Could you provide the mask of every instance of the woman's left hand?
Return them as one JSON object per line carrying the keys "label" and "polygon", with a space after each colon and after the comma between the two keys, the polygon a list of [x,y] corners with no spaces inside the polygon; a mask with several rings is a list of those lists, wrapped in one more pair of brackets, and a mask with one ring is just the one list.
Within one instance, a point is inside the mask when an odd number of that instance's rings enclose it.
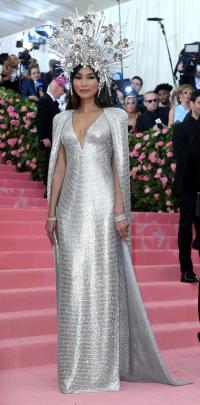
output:
{"label": "woman's left hand", "polygon": [[116,225],[116,229],[120,237],[124,242],[125,240],[126,239],[128,235],[128,231],[129,223],[127,220],[121,220],[123,221],[116,222],[115,227]]}

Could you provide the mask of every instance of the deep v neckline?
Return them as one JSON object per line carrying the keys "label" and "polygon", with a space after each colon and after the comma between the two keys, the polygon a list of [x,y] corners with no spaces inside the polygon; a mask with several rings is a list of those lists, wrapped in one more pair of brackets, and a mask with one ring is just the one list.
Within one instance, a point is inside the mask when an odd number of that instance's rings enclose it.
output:
{"label": "deep v neckline", "polygon": [[84,134],[83,141],[83,142],[81,145],[80,139],[76,132],[74,128],[73,121],[73,112],[72,110],[71,117],[71,126],[74,134],[81,150],[82,151],[84,150],[85,142],[87,137],[87,133],[103,114],[104,113],[103,108],[101,112],[97,117],[87,128]]}

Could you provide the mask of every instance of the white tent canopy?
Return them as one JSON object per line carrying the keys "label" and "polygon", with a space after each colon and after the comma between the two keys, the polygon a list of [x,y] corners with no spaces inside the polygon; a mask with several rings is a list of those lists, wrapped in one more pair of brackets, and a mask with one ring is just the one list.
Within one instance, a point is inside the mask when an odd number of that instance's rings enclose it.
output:
{"label": "white tent canopy", "polygon": [[[173,83],[171,71],[164,37],[157,22],[148,22],[147,17],[160,17],[164,19],[163,23],[165,27],[172,59],[173,66],[175,67],[178,57],[179,52],[183,48],[185,43],[191,43],[196,41],[200,41],[199,34],[199,13],[200,11],[199,0],[193,0],[190,4],[188,0],[132,0],[130,1],[121,1],[121,14],[122,26],[124,26],[124,36],[128,37],[130,41],[133,41],[134,47],[133,53],[126,63],[127,68],[124,71],[124,77],[131,77],[134,75],[140,75],[144,80],[144,90],[149,90],[154,88],[158,83],[165,82]],[[85,12],[90,4],[93,4],[95,10],[106,8],[105,12],[106,16],[106,23],[110,22],[113,23],[119,21],[119,16],[118,1],[109,0],[95,1],[76,1],[58,0],[54,3],[43,0],[18,0],[5,0],[1,6],[1,15],[7,11],[7,30],[1,23],[0,27],[4,33],[4,38],[0,38],[0,52],[16,53],[19,51],[15,47],[16,35],[12,35],[5,37],[8,33],[9,25],[13,25],[8,21],[13,21],[14,27],[9,32],[23,31],[26,29],[50,20],[55,22],[60,18],[75,14],[73,9],[77,7],[80,13]],[[38,59],[41,70],[47,70],[47,51],[44,46],[41,46],[39,51],[32,51],[32,55]],[[19,22],[15,21],[15,15],[22,18]]]}
{"label": "white tent canopy", "polygon": [[[77,8],[80,14],[85,12],[91,4],[93,5],[95,10],[105,9],[116,5],[119,1],[115,0],[74,0],[58,0],[54,1],[44,0],[0,0],[0,38],[14,33],[19,32],[44,23],[48,20],[55,22],[64,17],[75,15],[75,8]],[[129,0],[121,0],[122,3]]]}

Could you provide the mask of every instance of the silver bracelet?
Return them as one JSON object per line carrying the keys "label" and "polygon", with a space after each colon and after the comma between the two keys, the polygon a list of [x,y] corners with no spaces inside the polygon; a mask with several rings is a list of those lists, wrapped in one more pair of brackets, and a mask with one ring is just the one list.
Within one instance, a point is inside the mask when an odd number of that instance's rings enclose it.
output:
{"label": "silver bracelet", "polygon": [[47,221],[52,222],[57,220],[57,217],[49,217],[48,216]]}
{"label": "silver bracelet", "polygon": [[126,220],[126,218],[125,214],[123,214],[119,216],[114,216],[113,218],[115,223]]}

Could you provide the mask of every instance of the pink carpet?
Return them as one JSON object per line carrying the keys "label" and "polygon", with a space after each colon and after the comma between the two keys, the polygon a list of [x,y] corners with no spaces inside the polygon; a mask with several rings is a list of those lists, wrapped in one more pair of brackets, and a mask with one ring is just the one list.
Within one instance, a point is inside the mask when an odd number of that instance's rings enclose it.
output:
{"label": "pink carpet", "polygon": [[[12,165],[0,165],[0,363],[1,374],[0,379],[0,405],[33,405],[70,404],[77,405],[129,404],[153,405],[169,403],[174,404],[199,404],[200,384],[200,367],[199,344],[196,335],[200,328],[197,315],[197,285],[180,284],[177,242],[178,214],[138,213],[133,215],[132,233],[133,237],[133,260],[137,277],[146,307],[156,338],[161,349],[177,349],[175,350],[164,350],[164,355],[173,376],[194,381],[194,385],[177,388],[152,384],[123,383],[120,393],[85,394],[64,396],[58,393],[55,363],[56,359],[56,327],[55,280],[51,247],[45,235],[44,224],[46,213],[46,201],[43,197],[43,187],[41,182],[31,182],[29,173],[17,173]],[[193,257],[196,271],[199,275],[199,258],[195,251]]]}

